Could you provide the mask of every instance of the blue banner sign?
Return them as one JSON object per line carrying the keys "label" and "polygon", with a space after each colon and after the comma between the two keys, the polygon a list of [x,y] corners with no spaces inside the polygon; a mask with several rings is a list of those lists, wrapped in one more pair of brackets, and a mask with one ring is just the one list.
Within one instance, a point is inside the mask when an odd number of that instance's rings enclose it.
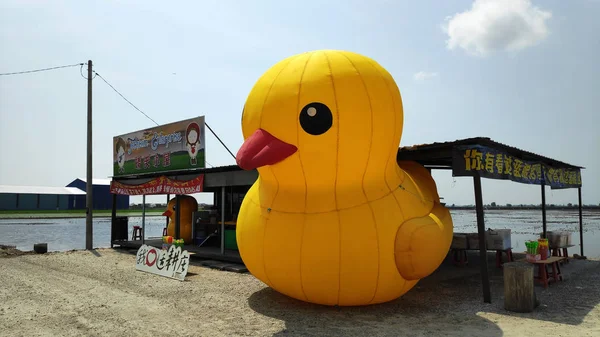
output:
{"label": "blue banner sign", "polygon": [[539,185],[544,184],[549,186],[553,189],[574,188],[581,187],[581,173],[580,169],[574,168],[563,168],[551,167],[543,163],[527,161],[496,149],[478,145],[456,146],[453,152],[453,176],[473,176],[477,173],[484,178],[509,180],[522,183]]}

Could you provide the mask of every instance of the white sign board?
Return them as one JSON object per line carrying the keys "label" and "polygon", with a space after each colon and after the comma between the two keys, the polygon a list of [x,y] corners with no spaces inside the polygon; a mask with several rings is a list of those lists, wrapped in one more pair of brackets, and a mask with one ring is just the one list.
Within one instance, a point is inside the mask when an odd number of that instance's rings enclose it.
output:
{"label": "white sign board", "polygon": [[138,250],[136,258],[136,269],[142,271],[152,273],[166,277],[177,279],[183,282],[188,270],[190,257],[188,251],[182,249],[173,245],[170,246],[168,250],[161,249],[143,244]]}

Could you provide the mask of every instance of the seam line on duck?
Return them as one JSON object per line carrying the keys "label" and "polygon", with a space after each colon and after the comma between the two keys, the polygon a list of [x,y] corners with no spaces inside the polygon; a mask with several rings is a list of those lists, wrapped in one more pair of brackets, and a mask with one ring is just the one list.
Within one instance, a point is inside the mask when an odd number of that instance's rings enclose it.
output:
{"label": "seam line on duck", "polygon": [[[275,209],[264,206],[257,202],[253,199],[249,198],[250,201],[264,210],[270,210],[270,212],[276,212],[286,214],[323,214],[337,211],[341,211],[350,209],[362,206],[367,203],[378,201],[387,197],[391,194],[395,197],[395,192],[400,189],[408,193],[413,195],[419,199],[419,196],[407,190],[401,185],[382,196],[381,197],[369,200],[367,202],[343,208],[338,208],[324,211],[310,212],[302,212],[298,211],[294,212]],[[404,219],[404,213],[402,212],[402,208],[398,205],[401,213],[404,220],[410,220],[408,219]],[[435,202],[434,200],[422,199],[422,201]]]}
{"label": "seam line on duck", "polygon": [[[352,60],[345,53],[337,52],[341,55],[346,58],[355,70],[362,83],[369,102],[370,117],[371,121],[370,128],[369,149],[367,158],[367,162],[364,169],[361,184],[361,189],[366,200],[368,200],[367,194],[365,188],[365,179],[368,169],[371,157],[373,142],[374,129],[373,124],[373,109],[371,99],[372,99],[367,86],[362,75]],[[378,289],[381,268],[380,263],[381,256],[379,238],[379,230],[373,208],[370,202],[367,202],[371,215],[375,232],[377,251],[377,269],[374,292],[368,303],[372,303],[376,296]]]}
{"label": "seam line on duck", "polygon": [[[401,189],[406,191],[406,189],[402,186],[406,178],[406,173],[399,177],[400,181],[396,188],[391,187],[387,179],[387,172],[392,158],[388,158],[385,168],[384,177],[384,182],[391,194],[401,215],[396,231],[399,229],[402,223],[406,221],[404,212],[396,194],[396,190]],[[386,74],[381,72],[374,60],[367,60],[367,62],[381,77],[391,99],[394,112],[393,114],[394,122],[394,139],[396,139],[398,131],[396,125],[398,121],[398,116],[397,112],[398,108],[397,103],[394,99],[393,89],[387,79]],[[397,156],[395,156],[393,161],[397,168],[401,170],[398,163]],[[407,282],[401,274],[397,271],[399,276],[404,280],[404,284],[401,288],[403,289],[406,286]],[[394,150],[395,144],[390,144],[390,151]],[[375,300],[375,298],[371,302],[372,304]]]}
{"label": "seam line on duck", "polygon": [[[304,169],[301,157],[301,151],[297,151],[298,156],[301,170],[303,175],[305,189],[304,192],[304,214],[302,222],[302,228],[300,242],[300,246],[299,259],[300,257],[299,265],[300,285],[301,291],[305,299],[308,301],[308,298],[305,291],[303,286],[302,269],[302,256],[304,240],[304,235],[306,223],[306,211],[308,199],[306,175]],[[305,64],[300,78],[298,90],[298,97],[297,101],[296,112],[300,111],[300,98],[302,87],[302,83],[307,66],[311,59],[314,54],[310,53],[308,58]],[[299,118],[296,118],[297,132],[297,140],[298,148],[300,145],[300,130],[301,128]]]}
{"label": "seam line on duck", "polygon": [[[337,130],[336,141],[336,149],[339,150],[339,132],[340,128],[339,107],[333,74],[330,61],[327,53],[323,53],[327,62],[329,71],[329,75],[333,91],[336,113]],[[337,216],[338,226],[338,252],[339,256],[338,281],[338,289],[337,304],[341,303],[340,302],[341,288],[341,280],[342,254],[341,243],[342,231],[341,220],[338,212]],[[337,190],[338,174],[337,172],[339,164],[339,151],[336,151],[336,174],[334,184],[334,191],[338,191]],[[336,209],[339,209],[337,194],[334,192],[334,198]]]}
{"label": "seam line on duck", "polygon": [[[396,103],[393,98],[394,96],[391,89],[389,84],[384,74],[382,74],[380,70],[373,61],[367,60],[369,64],[373,67],[375,71],[379,73],[387,89],[391,99],[394,110],[394,139],[396,139],[397,131],[395,126],[397,122],[397,116],[396,109],[397,111]],[[391,193],[394,189],[389,184],[387,177],[387,171],[389,167],[390,163],[390,158],[388,158],[385,168],[385,174],[384,179],[385,183],[390,191]],[[404,183],[405,175],[400,177],[400,185]],[[394,162],[396,166],[399,166],[396,158],[393,162]],[[394,148],[394,144],[391,144],[392,149],[391,147],[390,152]],[[401,206],[398,204],[399,208]]]}
{"label": "seam line on duck", "polygon": [[[265,241],[269,220],[267,217],[264,221],[262,250],[263,264],[262,262],[265,277],[271,287],[275,289],[273,282],[269,278],[267,270],[267,265],[265,255]],[[271,83],[262,105],[261,110],[263,110],[270,95],[273,87],[280,75],[291,63],[291,62],[297,58],[291,58],[280,70],[275,77]],[[270,203],[272,206],[279,191],[279,183],[271,167],[268,167],[275,180],[277,184],[277,188],[274,196]],[[262,112],[260,115],[259,128],[262,128]]]}

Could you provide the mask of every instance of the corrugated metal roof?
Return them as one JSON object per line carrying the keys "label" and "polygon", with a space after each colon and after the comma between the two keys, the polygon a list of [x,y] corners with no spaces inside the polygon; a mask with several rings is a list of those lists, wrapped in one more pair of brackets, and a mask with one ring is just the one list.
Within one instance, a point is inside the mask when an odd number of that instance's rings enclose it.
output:
{"label": "corrugated metal roof", "polygon": [[[516,155],[521,156],[526,160],[539,161],[551,166],[558,167],[574,168],[585,169],[583,167],[567,163],[531,152],[501,143],[493,140],[488,137],[475,137],[457,140],[405,146],[401,146],[398,150],[397,160],[414,160],[425,165],[434,165],[451,167],[452,163],[452,157],[451,152],[454,146],[463,145],[473,145],[478,144],[501,149],[509,153]],[[110,177],[116,181],[125,181],[133,179],[148,178],[164,175],[171,176],[189,174],[201,174],[236,171],[243,171],[238,165],[223,166],[207,168],[199,168],[166,172],[162,172],[135,174],[124,176]],[[108,184],[110,184],[111,179],[108,179]]]}
{"label": "corrugated metal roof", "polygon": [[84,195],[87,193],[77,188],[71,187],[59,187],[37,186],[24,186],[4,185],[0,185],[0,193],[19,194],[40,194],[63,195]]}
{"label": "corrugated metal roof", "polygon": [[134,174],[125,176],[111,177],[116,181],[124,181],[132,179],[147,178],[155,177],[164,175],[167,176],[185,175],[215,173],[237,171],[244,171],[237,165],[229,165],[225,166],[221,166],[208,168],[199,168],[180,170],[173,171],[167,172],[158,172],[150,173]]}
{"label": "corrugated metal roof", "polygon": [[[110,185],[111,181],[111,179],[107,179],[93,178],[92,180],[92,184],[95,185]],[[85,184],[87,181],[87,179],[85,178],[78,178],[76,179],[83,181]]]}
{"label": "corrugated metal roof", "polygon": [[482,145],[503,150],[514,155],[523,157],[522,159],[542,162],[548,165],[556,167],[574,168],[585,169],[583,167],[567,163],[541,155],[505,144],[495,141],[487,137],[475,137],[452,141],[440,142],[436,142],[429,144],[422,144],[400,147],[397,158],[400,160],[411,159],[412,155],[418,155],[422,159],[431,162],[440,162],[441,165],[446,164],[451,164],[452,159],[451,152],[454,146],[465,145]]}

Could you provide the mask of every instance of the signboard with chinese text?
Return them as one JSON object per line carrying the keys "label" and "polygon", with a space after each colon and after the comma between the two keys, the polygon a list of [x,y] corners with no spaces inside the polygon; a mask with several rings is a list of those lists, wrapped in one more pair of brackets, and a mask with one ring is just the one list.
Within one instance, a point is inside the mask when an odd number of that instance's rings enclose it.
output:
{"label": "signboard with chinese text", "polygon": [[190,258],[188,251],[182,249],[173,245],[167,250],[157,248],[143,244],[139,249],[136,256],[136,270],[142,271],[155,274],[166,277],[172,278],[183,281],[188,271]]}
{"label": "signboard with chinese text", "polygon": [[114,137],[113,142],[113,161],[114,169],[113,177],[135,174],[161,172],[205,167],[205,133],[204,116],[163,125]]}
{"label": "signboard with chinese text", "polygon": [[482,178],[500,179],[509,180],[522,183],[540,185],[544,183],[553,189],[572,188],[576,188],[581,186],[581,173],[580,169],[572,168],[554,168],[539,162],[532,162],[523,160],[517,157],[492,148],[478,145],[456,146],[453,152],[453,176],[472,176],[477,172]]}
{"label": "signboard with chinese text", "polygon": [[168,194],[194,194],[203,192],[204,179],[204,175],[202,174],[195,178],[187,181],[179,181],[168,178],[164,176],[158,177],[148,182],[137,185],[129,185],[121,183],[117,181],[112,181],[110,187],[110,192],[113,194],[126,195],[145,195]]}

